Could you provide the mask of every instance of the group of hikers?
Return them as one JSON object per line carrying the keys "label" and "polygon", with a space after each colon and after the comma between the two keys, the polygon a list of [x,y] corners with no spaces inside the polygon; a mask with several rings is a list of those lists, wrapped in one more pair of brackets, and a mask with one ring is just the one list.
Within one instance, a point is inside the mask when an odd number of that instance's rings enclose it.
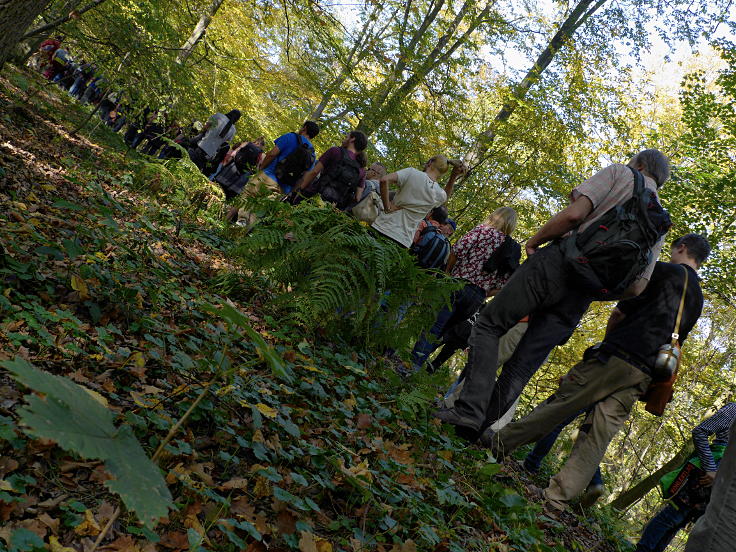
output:
{"label": "group of hikers", "polygon": [[[570,191],[570,204],[550,219],[524,244],[527,260],[521,265],[521,245],[513,239],[518,217],[513,207],[501,207],[450,246],[449,238],[457,228],[445,207],[466,165],[435,154],[420,169],[409,167],[389,173],[379,162],[367,166],[367,136],[356,129],[316,159],[311,141],[320,132],[317,123],[307,120],[298,131],[281,135],[269,151],[255,150],[240,186],[230,192],[267,194],[295,203],[318,194],[338,209],[369,223],[376,236],[410,250],[423,268],[445,271],[463,284],[412,348],[412,370],[437,370],[455,351],[469,347],[466,366],[435,416],[461,437],[491,451],[500,461],[525,444],[538,443],[524,464],[534,472],[564,427],[580,416],[585,416],[569,459],[539,494],[550,514],[564,510],[577,498],[584,507],[594,504],[604,490],[599,466],[610,443],[638,401],[644,401],[649,412],[661,416],[673,393],[682,345],[701,315],[704,303],[698,271],[712,251],[706,237],[692,232],[671,241],[668,262],[658,261],[672,223],[657,194],[670,176],[670,160],[655,148],[639,152],[626,164],[609,165]],[[736,403],[730,402],[692,431],[696,454],[661,483],[667,504],[647,525],[636,548],[640,551],[662,551],[689,522],[698,520],[688,542],[687,551],[725,550],[736,530],[736,439],[728,440],[735,430]],[[593,301],[618,301],[608,318],[604,340],[586,350],[582,358],[561,380],[557,391],[525,417],[509,423],[521,392],[555,347],[566,342]],[[238,111],[212,116],[198,143],[189,149],[190,159],[202,168],[221,144],[233,137]],[[241,148],[256,145],[250,141],[227,150],[231,160]],[[438,347],[443,348],[433,360],[429,358]]]}
{"label": "group of hikers", "polygon": [[[145,142],[142,152],[164,158],[182,156],[184,151],[202,173],[221,186],[227,199],[258,193],[295,204],[317,195],[343,212],[367,223],[377,239],[387,240],[409,250],[422,268],[443,271],[463,284],[413,346],[410,371],[438,369],[457,351],[469,347],[466,366],[433,415],[467,442],[489,449],[500,462],[524,445],[537,443],[522,465],[535,473],[564,427],[583,415],[576,441],[566,462],[539,494],[548,514],[553,516],[577,501],[584,507],[592,505],[604,492],[600,464],[609,445],[639,400],[651,414],[662,415],[673,394],[682,345],[701,315],[703,300],[698,271],[712,251],[706,237],[691,232],[671,241],[668,261],[658,261],[672,223],[657,194],[670,176],[669,159],[656,149],[638,152],[627,164],[611,164],[572,189],[569,205],[553,216],[523,245],[527,258],[521,265],[522,245],[513,239],[518,215],[512,207],[501,207],[451,245],[450,238],[457,228],[446,207],[458,179],[468,170],[464,163],[435,154],[420,169],[409,167],[389,173],[383,163],[367,163],[368,136],[356,129],[317,158],[312,141],[320,132],[317,122],[307,121],[297,130],[280,135],[268,150],[263,137],[233,144],[240,111],[213,114],[203,126],[184,129],[162,121],[162,113],[144,110],[138,119],[129,116],[125,141],[133,148]],[[732,550],[736,535],[736,402],[730,402],[692,430],[695,454],[660,484],[667,503],[645,527],[635,550],[651,552],[664,550],[680,529],[697,520],[686,545],[687,552]],[[511,422],[522,390],[556,346],[566,343],[593,301],[618,301],[608,317],[604,339],[584,351],[583,358],[562,377],[555,392],[523,418]],[[92,65],[59,63],[60,42],[41,44],[44,74],[83,99],[96,79]],[[103,119],[117,131],[123,126],[116,98],[102,96],[89,101],[108,102]],[[234,207],[226,215],[234,223],[254,225],[254,216]]]}

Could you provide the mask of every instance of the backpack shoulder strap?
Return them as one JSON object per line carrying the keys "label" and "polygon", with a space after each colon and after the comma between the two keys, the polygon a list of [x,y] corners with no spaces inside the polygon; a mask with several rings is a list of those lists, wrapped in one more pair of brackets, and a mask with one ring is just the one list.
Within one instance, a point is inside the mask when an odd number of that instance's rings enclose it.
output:
{"label": "backpack shoulder strap", "polygon": [[679,304],[674,330],[672,336],[672,345],[674,346],[679,340],[679,333],[680,325],[684,308],[685,298],[688,285],[689,279],[688,269],[683,265],[684,275],[684,282],[683,289]]}
{"label": "backpack shoulder strap", "polygon": [[644,191],[645,187],[645,183],[644,178],[640,171],[631,167],[628,167],[632,173],[634,178],[634,190],[633,192],[634,196],[638,196]]}

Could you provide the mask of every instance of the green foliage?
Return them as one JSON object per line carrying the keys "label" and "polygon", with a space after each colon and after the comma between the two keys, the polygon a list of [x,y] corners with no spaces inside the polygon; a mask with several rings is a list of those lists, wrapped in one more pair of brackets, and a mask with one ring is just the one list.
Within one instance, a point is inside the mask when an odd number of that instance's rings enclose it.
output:
{"label": "green foliage", "polygon": [[420,269],[407,250],[369,230],[366,226],[317,200],[303,203],[296,207],[280,202],[265,200],[245,205],[248,209],[257,212],[262,219],[248,235],[235,236],[231,253],[246,269],[266,276],[283,291],[274,300],[292,317],[309,328],[325,328],[347,339],[357,339],[367,344],[395,347],[406,342],[431,323],[431,319],[459,284],[445,276]]}
{"label": "green foliage", "polygon": [[120,495],[127,507],[136,513],[147,526],[154,527],[160,517],[165,517],[173,505],[171,495],[157,467],[149,459],[127,425],[115,427],[113,423],[113,413],[101,403],[101,399],[68,379],[39,370],[23,359],[17,358],[13,361],[3,361],[0,365],[12,373],[19,382],[43,395],[26,395],[27,406],[20,409],[21,421],[28,427],[27,432],[34,436],[55,441],[63,448],[84,457],[104,460],[107,471],[115,478],[105,483],[112,491]]}

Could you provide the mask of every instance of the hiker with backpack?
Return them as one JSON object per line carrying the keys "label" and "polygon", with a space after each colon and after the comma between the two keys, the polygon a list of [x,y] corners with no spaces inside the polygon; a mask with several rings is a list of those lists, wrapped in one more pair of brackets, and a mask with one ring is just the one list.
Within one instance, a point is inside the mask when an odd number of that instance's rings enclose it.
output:
{"label": "hiker with backpack", "polygon": [[367,159],[364,152],[368,144],[367,136],[362,131],[352,131],[345,136],[340,146],[331,147],[323,154],[312,168],[304,174],[302,179],[295,191],[303,197],[309,197],[319,194],[324,201],[335,205],[337,209],[344,211],[356,204],[365,185]]}
{"label": "hiker with backpack", "polygon": [[445,271],[452,247],[449,238],[455,230],[449,223],[448,209],[444,204],[433,209],[419,224],[414,235],[412,244],[409,252],[416,257],[417,264],[424,269]]}
{"label": "hiker with backpack", "polygon": [[236,133],[235,123],[240,119],[241,114],[239,110],[233,109],[226,114],[218,113],[213,114],[204,126],[201,134],[193,140],[195,144],[189,148],[188,152],[191,160],[204,174],[208,174],[207,171],[208,163],[214,160],[223,145],[230,142]]}
{"label": "hiker with backpack", "polygon": [[[459,162],[454,164],[448,181],[444,188],[439,185],[438,181],[449,169],[450,164],[444,155],[436,155],[426,162],[422,171],[409,167],[386,175],[380,179],[380,193],[384,210],[370,226],[379,234],[406,248],[411,247],[415,232],[420,223],[432,209],[446,203],[452,193],[456,179],[468,169]],[[391,202],[389,198],[389,184],[396,184],[399,189]]]}
{"label": "hiker with backpack", "polygon": [[367,167],[366,173],[364,187],[359,189],[357,194],[358,198],[357,203],[349,209],[350,214],[358,220],[372,224],[378,216],[383,210],[383,204],[380,195],[380,179],[388,173],[385,167],[382,163],[376,162]]}
{"label": "hiker with backpack", "polygon": [[249,180],[249,189],[256,193],[266,191],[274,193],[280,193],[289,194],[304,174],[314,166],[315,160],[315,152],[311,140],[319,134],[319,126],[314,121],[306,121],[298,131],[285,134],[276,139],[273,148],[267,152],[260,165],[261,170]]}
{"label": "hiker with backpack", "polygon": [[463,322],[473,315],[485,301],[487,297],[497,292],[505,283],[517,266],[520,258],[520,246],[511,237],[516,227],[517,217],[515,210],[509,207],[503,207],[496,210],[482,223],[460,238],[452,249],[447,269],[451,276],[463,282],[465,286],[451,296],[450,303],[439,312],[433,325],[428,333],[423,333],[415,345],[412,354],[413,369],[419,370],[438,346],[446,329]]}
{"label": "hiker with backpack", "polygon": [[[691,531],[684,552],[732,552],[736,539],[736,422],[732,422],[728,436],[728,444],[717,467],[717,472],[715,477],[708,476],[707,482],[712,479],[713,485],[706,511],[695,524]],[[723,440],[726,432],[716,431],[717,440]]]}
{"label": "hiker with backpack", "polygon": [[[736,402],[729,402],[713,415],[702,422],[691,431],[696,452],[678,469],[665,475],[660,482],[661,492],[667,502],[645,527],[636,547],[636,552],[663,552],[680,529],[684,529],[688,523],[695,521],[704,514],[710,498],[719,465],[729,441],[730,429],[736,419]],[[708,442],[711,435],[715,436],[714,441]],[[712,550],[709,546],[703,550]]]}
{"label": "hiker with backpack", "polygon": [[[680,348],[699,318],[704,305],[697,270],[710,254],[710,246],[704,236],[689,234],[672,243],[670,262],[657,262],[651,274],[651,282],[639,296],[619,302],[611,313],[603,342],[586,349],[581,361],[566,374],[554,394],[525,417],[506,426],[498,432],[488,430],[479,438],[479,444],[490,449],[498,460],[526,444],[538,441],[564,420],[583,409],[592,408],[585,420],[588,431],[579,435],[567,461],[542,493],[549,511],[564,510],[568,503],[584,491],[601,461],[611,440],[623,425],[638,399],[646,400],[647,411],[661,416],[667,403],[672,397],[672,388],[679,364]],[[525,338],[534,323],[533,315]]]}
{"label": "hiker with backpack", "polygon": [[[527,259],[494,299],[482,309],[472,333],[466,371],[466,384],[454,407],[439,409],[434,413],[441,421],[454,425],[458,434],[474,442],[491,423],[507,410],[554,347],[568,339],[593,300],[614,300],[641,294],[650,279],[666,233],[671,225],[669,215],[660,205],[657,190],[669,179],[669,160],[658,149],[643,150],[631,159],[628,165],[614,164],[600,171],[574,189],[570,195],[571,203],[542,226],[526,244]],[[528,329],[512,357],[505,363],[497,384],[498,352],[499,338],[527,314],[530,318]]]}

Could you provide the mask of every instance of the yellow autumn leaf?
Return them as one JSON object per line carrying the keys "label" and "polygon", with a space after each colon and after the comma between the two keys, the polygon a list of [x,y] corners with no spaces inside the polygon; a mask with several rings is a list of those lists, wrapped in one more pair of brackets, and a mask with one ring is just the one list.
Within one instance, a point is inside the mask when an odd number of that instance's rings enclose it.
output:
{"label": "yellow autumn leaf", "polygon": [[92,398],[102,405],[107,408],[109,405],[107,400],[104,396],[97,392],[93,390],[83,386],[82,387],[88,394],[92,396]]}
{"label": "yellow autumn leaf", "polygon": [[5,480],[0,480],[0,491],[7,491],[16,492],[13,487],[11,483]]}
{"label": "yellow autumn leaf", "polygon": [[75,548],[67,547],[63,546],[59,541],[57,537],[53,535],[49,537],[49,542],[50,552],[76,552]]}
{"label": "yellow autumn leaf", "polygon": [[342,402],[344,406],[351,410],[356,406],[357,406],[357,402],[354,397],[351,396],[351,397],[343,401]]}
{"label": "yellow autumn leaf", "polygon": [[86,283],[84,279],[76,275],[72,275],[71,280],[71,285],[72,289],[78,292],[81,300],[85,300],[90,298],[89,291]]}
{"label": "yellow autumn leaf", "polygon": [[318,539],[316,543],[316,546],[317,552],[332,552],[333,548],[332,544],[328,541],[324,539]]}
{"label": "yellow autumn leaf", "polygon": [[73,529],[75,533],[80,536],[96,536],[102,531],[91,510],[87,509],[84,515],[84,520]]}
{"label": "yellow autumn leaf", "polygon": [[262,403],[257,403],[255,406],[262,415],[272,419],[276,418],[278,411],[271,407]]}

